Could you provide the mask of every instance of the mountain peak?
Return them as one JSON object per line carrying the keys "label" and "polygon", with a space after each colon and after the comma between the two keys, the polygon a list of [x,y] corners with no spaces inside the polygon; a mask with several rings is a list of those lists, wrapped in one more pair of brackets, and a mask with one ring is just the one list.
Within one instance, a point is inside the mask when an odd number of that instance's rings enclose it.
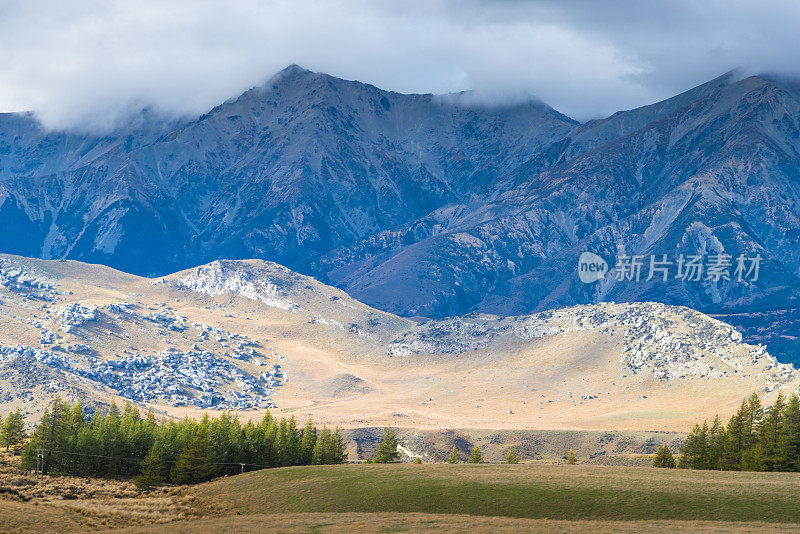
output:
{"label": "mountain peak", "polygon": [[296,64],[291,64],[283,69],[273,76],[273,78],[293,76],[299,76],[303,75],[314,74],[313,72],[300,66]]}

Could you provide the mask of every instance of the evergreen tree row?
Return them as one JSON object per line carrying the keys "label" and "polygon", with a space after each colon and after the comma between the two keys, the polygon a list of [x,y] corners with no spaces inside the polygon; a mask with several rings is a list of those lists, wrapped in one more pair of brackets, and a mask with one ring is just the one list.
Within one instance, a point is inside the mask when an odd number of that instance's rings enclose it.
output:
{"label": "evergreen tree row", "polygon": [[795,394],[786,399],[780,392],[773,405],[765,410],[757,394],[753,393],[750,397],[746,398],[725,427],[717,416],[710,426],[705,422],[696,426],[682,447],[678,467],[697,469],[754,471],[800,471],[800,401]]}
{"label": "evergreen tree row", "polygon": [[57,398],[51,409],[46,411],[22,451],[22,468],[33,469],[37,466],[37,449],[44,449],[44,472],[90,476],[138,476],[137,482],[146,489],[164,482],[197,483],[225,474],[235,474],[247,470],[298,465],[343,463],[346,459],[343,440],[338,430],[318,429],[309,421],[304,428],[298,429],[294,418],[276,420],[268,412],[258,424],[250,421],[242,425],[237,418],[225,412],[214,418],[205,415],[202,420],[157,421],[151,411],[143,418],[134,406],[127,403],[121,411],[113,404],[105,415],[97,413],[87,419],[80,402],[70,405]]}

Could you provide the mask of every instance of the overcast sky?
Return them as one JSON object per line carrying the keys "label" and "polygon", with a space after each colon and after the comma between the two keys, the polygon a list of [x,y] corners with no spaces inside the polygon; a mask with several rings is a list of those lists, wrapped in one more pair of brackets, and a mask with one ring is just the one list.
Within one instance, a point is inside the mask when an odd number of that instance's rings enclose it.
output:
{"label": "overcast sky", "polygon": [[471,89],[492,102],[535,95],[565,114],[581,121],[660,100],[738,67],[747,72],[800,73],[800,2],[788,0],[567,1],[404,0],[400,2],[361,1],[173,0],[91,0],[67,2],[63,0],[0,0],[0,111],[35,110],[48,128],[108,126],[132,110],[148,105],[167,113],[197,115],[269,77],[290,63],[402,92],[447,92]]}

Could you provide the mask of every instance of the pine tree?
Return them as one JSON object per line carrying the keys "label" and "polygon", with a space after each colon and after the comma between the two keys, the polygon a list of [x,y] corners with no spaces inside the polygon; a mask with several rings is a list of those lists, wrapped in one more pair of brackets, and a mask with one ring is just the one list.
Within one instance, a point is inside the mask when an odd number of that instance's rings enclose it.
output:
{"label": "pine tree", "polygon": [[24,419],[18,406],[15,411],[9,414],[1,426],[2,430],[0,434],[0,444],[5,445],[7,450],[11,447],[17,447],[25,440],[26,436],[24,425]]}
{"label": "pine tree", "polygon": [[286,457],[286,465],[298,465],[300,456],[300,444],[299,433],[294,415],[293,414],[287,422],[287,439],[285,445],[287,449],[285,457]]}
{"label": "pine tree", "polygon": [[274,466],[279,466],[279,455],[277,450],[278,444],[278,425],[268,412],[260,424],[263,434],[260,446],[262,461],[257,463]]}
{"label": "pine tree", "polygon": [[747,400],[747,409],[745,415],[743,429],[743,438],[744,447],[742,451],[739,468],[742,470],[758,470],[762,468],[765,452],[762,446],[759,442],[759,432],[763,419],[764,411],[761,405],[760,399],[755,392]]}
{"label": "pine tree", "polygon": [[448,458],[447,463],[452,464],[456,464],[460,463],[460,461],[457,450],[455,445],[454,445],[451,452],[449,457]]}
{"label": "pine tree", "polygon": [[387,427],[374,459],[375,463],[392,463],[397,462],[399,457],[398,446],[398,441],[395,432],[389,427]]}
{"label": "pine tree", "polygon": [[324,427],[323,428],[316,440],[315,446],[312,457],[312,464],[317,465],[328,464],[328,459],[326,454],[328,451],[328,443],[331,439],[331,431]]}
{"label": "pine tree", "polygon": [[754,449],[752,464],[748,468],[761,471],[774,471],[779,465],[781,461],[780,454],[780,448],[783,441],[782,434],[784,430],[784,425],[783,421],[785,405],[785,401],[783,395],[779,392],[773,404],[763,419],[758,429],[758,433],[757,444]]}
{"label": "pine tree", "polygon": [[745,448],[751,448],[756,444],[758,437],[758,430],[764,415],[764,411],[762,407],[760,399],[755,391],[747,400],[747,407],[743,434],[746,441]]}
{"label": "pine tree", "polygon": [[56,456],[57,452],[63,450],[63,445],[67,433],[68,423],[68,407],[58,396],[54,400],[51,412],[45,411],[39,425],[42,427],[43,434],[42,438],[39,442],[39,448],[45,448],[46,450],[42,472],[45,474],[49,473],[51,469],[61,467],[64,461],[63,455]]}
{"label": "pine tree", "polygon": [[278,425],[277,450],[278,466],[287,466],[291,465],[291,439],[292,441],[291,432],[287,419],[282,419]]}
{"label": "pine tree", "polygon": [[746,448],[745,423],[748,406],[745,398],[742,402],[738,410],[730,419],[726,429],[726,438],[724,451],[721,468],[725,470],[741,470],[743,452]]}
{"label": "pine tree", "polygon": [[518,460],[516,455],[515,450],[512,446],[506,451],[505,456],[505,463],[508,464],[517,464]]}
{"label": "pine tree", "polygon": [[160,485],[164,481],[165,461],[164,463],[165,449],[161,441],[156,441],[142,462],[140,475],[134,479],[134,482],[141,491],[147,492]]}
{"label": "pine tree", "polygon": [[184,451],[179,455],[171,473],[171,477],[174,482],[181,484],[192,484],[202,482],[211,477],[211,452],[208,441],[207,431],[205,427],[200,427],[195,436]]}
{"label": "pine tree", "polygon": [[570,449],[567,458],[566,462],[568,465],[572,465],[576,464],[576,458],[573,449]]}
{"label": "pine tree", "polygon": [[675,468],[676,464],[675,460],[668,446],[664,444],[660,446],[657,452],[653,463],[653,467],[660,468]]}
{"label": "pine tree", "polygon": [[311,420],[309,420],[303,430],[300,445],[300,465],[307,465],[311,464],[317,439],[317,430],[313,425]]}
{"label": "pine tree", "polygon": [[800,400],[797,395],[793,394],[790,397],[784,409],[783,426],[781,433],[781,437],[778,449],[779,469],[789,471],[800,471]]}
{"label": "pine tree", "polygon": [[709,469],[717,470],[722,468],[724,455],[728,436],[717,414],[708,433],[708,441]]}
{"label": "pine tree", "polygon": [[474,445],[472,449],[469,457],[467,463],[483,463],[483,458],[480,449],[477,445]]}
{"label": "pine tree", "polygon": [[345,462],[347,458],[347,455],[344,450],[345,446],[344,441],[338,428],[333,432],[330,436],[325,445],[325,455],[327,464],[341,464]]}
{"label": "pine tree", "polygon": [[702,426],[696,424],[692,432],[686,440],[681,450],[681,454],[678,466],[681,468],[702,469],[704,470],[712,468],[712,460],[710,450],[709,436],[710,430],[706,420]]}

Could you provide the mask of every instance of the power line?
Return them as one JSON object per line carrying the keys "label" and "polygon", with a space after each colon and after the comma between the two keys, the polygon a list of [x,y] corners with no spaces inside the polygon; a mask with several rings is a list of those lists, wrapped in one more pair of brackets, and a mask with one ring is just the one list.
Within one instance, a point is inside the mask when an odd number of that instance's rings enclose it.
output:
{"label": "power line", "polygon": [[[89,457],[123,460],[142,462],[143,458],[124,457],[118,456],[103,455],[84,453],[80,453],[68,451],[50,450],[50,454],[62,454]],[[249,466],[269,468],[269,465],[249,463],[245,462],[207,462],[212,465],[222,465]],[[177,463],[177,460],[160,460],[164,463]],[[45,451],[48,449],[41,449]]]}

